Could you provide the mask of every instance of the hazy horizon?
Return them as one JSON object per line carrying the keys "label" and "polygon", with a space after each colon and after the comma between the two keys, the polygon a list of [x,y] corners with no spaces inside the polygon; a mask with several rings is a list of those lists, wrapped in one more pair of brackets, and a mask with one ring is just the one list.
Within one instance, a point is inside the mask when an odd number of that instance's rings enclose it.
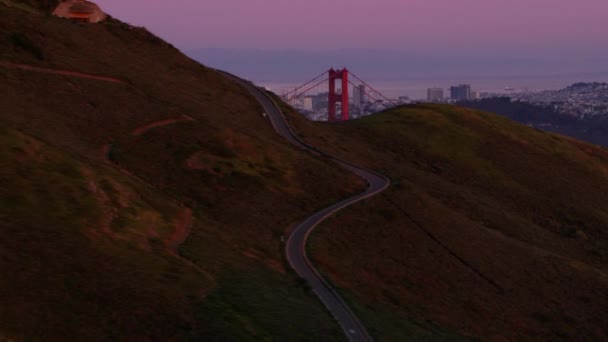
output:
{"label": "hazy horizon", "polygon": [[252,74],[271,72],[269,78],[274,78],[272,74],[281,71],[288,75],[301,74],[309,76],[332,67],[348,67],[354,71],[370,72],[372,77],[378,76],[382,79],[399,78],[402,73],[407,72],[408,76],[429,79],[436,77],[472,75],[477,77],[490,76],[521,76],[530,75],[541,76],[608,72],[608,63],[605,58],[589,58],[578,56],[567,56],[558,53],[544,58],[531,56],[521,56],[505,54],[465,55],[424,54],[414,51],[391,49],[350,48],[319,50],[287,49],[227,48],[199,48],[183,50],[185,53],[214,67],[232,67],[242,71],[249,70]]}
{"label": "hazy horizon", "polygon": [[423,51],[469,50],[481,52],[489,49],[529,51],[537,49],[583,48],[591,50],[608,42],[605,33],[605,15],[608,11],[608,4],[603,0],[556,1],[552,0],[462,0],[458,3],[448,0],[378,0],[374,1],[354,0],[312,0],[293,2],[278,0],[226,0],[212,4],[195,0],[182,0],[171,2],[156,0],[97,0],[104,10],[117,17],[137,25],[146,26],[181,48],[217,47],[222,48],[252,48],[273,49],[277,48],[328,49],[351,47],[360,48],[401,48],[411,47]]}
{"label": "hazy horizon", "polygon": [[447,0],[377,0],[373,2],[358,0],[336,0],[329,3],[323,0],[288,2],[277,0],[227,0],[213,4],[192,0],[170,2],[155,0],[96,0],[102,9],[117,18],[138,26],[144,26],[192,57],[209,66],[224,69],[251,79],[279,81],[308,80],[329,67],[347,67],[370,80],[391,80],[419,78],[430,79],[434,78],[587,74],[608,73],[608,36],[604,32],[608,2],[601,0],[582,0],[575,2],[556,2],[552,0],[463,0],[457,3]]}

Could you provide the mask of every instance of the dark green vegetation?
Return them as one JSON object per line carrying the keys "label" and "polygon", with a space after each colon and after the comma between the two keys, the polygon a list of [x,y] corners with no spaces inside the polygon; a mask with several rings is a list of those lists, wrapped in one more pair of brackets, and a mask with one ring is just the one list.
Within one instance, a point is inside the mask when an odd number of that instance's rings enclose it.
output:
{"label": "dark green vegetation", "polygon": [[[242,89],[214,72],[194,62],[147,31],[114,20],[98,25],[83,25],[52,17],[23,2],[12,1],[12,7],[0,2],[0,258],[0,340],[208,340],[342,340],[341,332],[311,292],[286,268],[280,237],[294,224],[313,211],[361,189],[364,184],[354,177],[343,178],[341,169],[290,146],[277,136],[255,100]],[[116,78],[122,82],[85,78],[92,75]],[[44,72],[19,68],[16,64],[46,68]],[[82,73],[77,75],[53,74],[53,70]]]}
{"label": "dark green vegetation", "polygon": [[494,115],[453,106],[418,105],[399,108],[359,120],[333,125],[312,123],[293,115],[289,116],[299,132],[310,143],[338,156],[382,172],[392,179],[393,185],[386,193],[345,211],[319,228],[311,242],[312,257],[352,303],[378,340],[481,338],[487,340],[603,340],[608,338],[608,249],[608,150],[553,134],[542,132]]}

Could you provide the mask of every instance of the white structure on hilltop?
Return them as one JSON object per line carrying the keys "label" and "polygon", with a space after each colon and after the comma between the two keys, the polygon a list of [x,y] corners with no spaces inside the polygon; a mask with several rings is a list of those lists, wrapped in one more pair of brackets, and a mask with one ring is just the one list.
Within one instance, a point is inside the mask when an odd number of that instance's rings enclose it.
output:
{"label": "white structure on hilltop", "polygon": [[84,0],[67,0],[60,3],[53,12],[53,15],[61,18],[65,18],[77,21],[92,23],[97,23],[106,19],[107,15],[101,10],[99,6],[92,2]]}

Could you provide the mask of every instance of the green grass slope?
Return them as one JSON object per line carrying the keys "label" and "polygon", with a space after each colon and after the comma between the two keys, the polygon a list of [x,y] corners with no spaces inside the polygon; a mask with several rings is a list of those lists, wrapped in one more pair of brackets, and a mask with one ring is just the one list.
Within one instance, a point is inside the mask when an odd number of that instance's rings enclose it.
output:
{"label": "green grass slope", "polygon": [[336,155],[381,171],[392,179],[393,184],[385,194],[349,209],[323,225],[313,237],[311,247],[313,259],[350,300],[378,340],[437,339],[469,338],[491,340],[605,340],[608,336],[608,321],[605,310],[608,305],[608,150],[563,137],[539,131],[491,114],[451,106],[417,105],[403,107],[355,121],[333,125],[308,122],[293,114],[290,118],[300,134],[309,142]]}
{"label": "green grass slope", "polygon": [[[189,301],[211,291],[214,279],[166,253],[163,242],[172,232],[180,206],[112,168],[95,166],[62,152],[35,138],[13,130],[3,128],[0,133],[0,269],[3,275],[0,285],[0,335],[13,340],[70,340],[76,338],[99,340],[103,336],[109,339],[142,336],[151,335],[169,339],[180,325],[181,317],[190,313]],[[123,223],[118,225],[108,220],[114,210]]]}
{"label": "green grass slope", "polygon": [[[286,267],[281,239],[288,228],[313,211],[361,189],[364,184],[355,177],[345,177],[340,169],[291,146],[275,134],[268,119],[261,117],[261,108],[246,91],[180,53],[176,49],[144,30],[113,20],[97,25],[78,24],[30,10],[29,2],[11,1],[11,7],[0,1],[0,140],[1,207],[0,216],[0,339],[29,340],[342,340],[341,331],[311,292]],[[99,76],[119,80],[115,82],[90,77]],[[190,225],[187,207],[194,213]]]}

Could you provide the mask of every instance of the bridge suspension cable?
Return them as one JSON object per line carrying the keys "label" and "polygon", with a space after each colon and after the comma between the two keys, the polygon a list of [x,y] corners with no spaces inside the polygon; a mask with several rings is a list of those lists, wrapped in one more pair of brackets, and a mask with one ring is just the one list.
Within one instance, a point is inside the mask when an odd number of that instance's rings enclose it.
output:
{"label": "bridge suspension cable", "polygon": [[[297,92],[301,89],[314,82],[327,74],[328,70],[325,71],[316,77],[300,86],[284,94],[283,96],[287,97],[291,94],[293,93],[298,94]],[[305,91],[299,93],[303,93],[315,87],[313,85],[313,87]],[[326,78],[325,80],[321,82],[321,83],[328,80]]]}
{"label": "bridge suspension cable", "polygon": [[[311,86],[305,90],[302,91],[298,93],[295,93],[293,97],[291,98],[296,98],[315,88],[316,87],[329,80],[329,78],[326,78]],[[292,92],[289,93],[293,93],[293,90]]]}
{"label": "bridge suspension cable", "polygon": [[[380,101],[379,99],[373,96],[368,92],[364,92],[365,96],[366,95],[375,101]],[[357,87],[359,86],[353,82],[349,80],[349,84],[356,88]]]}
{"label": "bridge suspension cable", "polygon": [[[376,102],[383,102],[383,101],[371,95],[372,94],[368,92],[364,92],[365,95],[372,99]],[[387,109],[388,109],[391,107],[384,103],[381,104]],[[357,85],[351,81],[348,82],[354,87],[357,87]]]}
{"label": "bridge suspension cable", "polygon": [[371,86],[354,74],[355,73],[350,72],[351,75],[356,79],[367,87],[375,93],[387,101],[391,102],[389,103],[393,103],[396,101],[391,100],[378,91],[376,90]]}
{"label": "bridge suspension cable", "polygon": [[[385,108],[389,108],[397,102],[390,99],[357,76],[345,68],[336,70],[332,69],[325,71],[316,77],[290,91],[283,94],[283,98],[287,101],[296,106],[306,106],[306,103],[299,103],[299,100],[308,92],[326,82],[328,82],[329,86],[327,112],[327,120],[331,122],[338,120],[349,120],[349,105],[351,102],[349,95],[349,90],[350,86],[359,90],[359,94],[363,95],[367,98],[374,101],[375,105],[364,110],[369,110],[370,108],[377,109],[376,104],[382,104]],[[341,80],[342,90],[341,94],[337,93],[335,81]],[[337,106],[338,102],[342,103],[340,116],[336,116]],[[361,84],[356,84],[347,78],[350,75]],[[312,113],[317,116],[320,114],[317,110]]]}

